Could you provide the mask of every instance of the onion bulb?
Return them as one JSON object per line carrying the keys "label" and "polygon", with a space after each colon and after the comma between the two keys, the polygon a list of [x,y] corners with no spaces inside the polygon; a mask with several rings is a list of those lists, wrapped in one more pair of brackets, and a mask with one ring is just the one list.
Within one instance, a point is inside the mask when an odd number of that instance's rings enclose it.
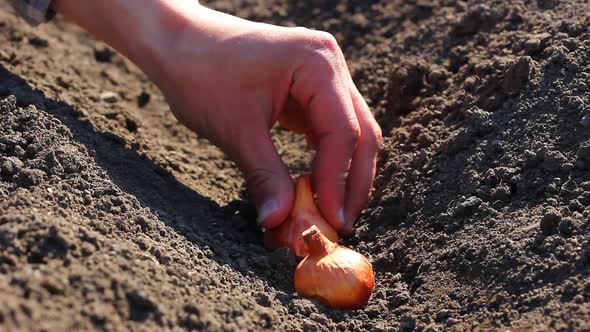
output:
{"label": "onion bulb", "polygon": [[264,244],[267,249],[272,250],[284,247],[288,247],[298,257],[304,257],[308,255],[308,247],[302,236],[302,232],[314,225],[318,227],[329,239],[335,242],[339,240],[338,233],[324,218],[315,203],[312,191],[310,177],[307,175],[302,175],[296,179],[295,190],[295,199],[293,207],[286,221],[276,228],[264,232],[263,239]]}
{"label": "onion bulb", "polygon": [[312,226],[301,234],[309,248],[309,255],[300,262],[296,269],[294,278],[295,288],[300,296],[316,299],[328,306],[339,309],[358,309],[364,307],[369,300],[374,286],[374,275],[371,263],[361,254],[331,241],[321,233],[318,227]]}

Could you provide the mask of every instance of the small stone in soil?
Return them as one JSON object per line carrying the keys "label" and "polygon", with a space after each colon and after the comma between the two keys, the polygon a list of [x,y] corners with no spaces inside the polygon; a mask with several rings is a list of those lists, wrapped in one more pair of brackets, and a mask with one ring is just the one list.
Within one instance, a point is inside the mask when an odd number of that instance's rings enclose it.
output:
{"label": "small stone in soil", "polygon": [[491,197],[493,201],[505,201],[509,199],[510,197],[510,188],[507,186],[500,186],[498,187],[493,189],[491,193]]}
{"label": "small stone in soil", "polygon": [[28,188],[39,184],[43,179],[43,171],[34,169],[24,169],[18,174],[17,179],[17,184],[22,187]]}
{"label": "small stone in soil", "polygon": [[35,47],[40,48],[44,48],[49,46],[49,42],[46,39],[39,37],[36,36],[29,39],[29,44],[30,44]]}
{"label": "small stone in soil", "polygon": [[459,203],[455,212],[456,217],[457,216],[465,216],[469,214],[474,213],[481,204],[482,200],[474,196],[472,196],[463,201],[463,202]]}
{"label": "small stone in soil", "polygon": [[317,309],[313,304],[312,302],[306,299],[294,298],[296,299],[291,300],[291,301],[288,306],[289,313],[294,314],[299,314],[304,316],[309,317],[312,313],[317,311]]}
{"label": "small stone in soil", "polygon": [[143,108],[145,106],[150,102],[151,96],[149,93],[145,92],[142,92],[138,95],[137,100],[137,104],[139,108]]}
{"label": "small stone in soil", "polygon": [[574,228],[574,224],[572,220],[570,219],[564,219],[559,222],[558,227],[559,233],[564,236],[567,237],[571,236],[573,233]]}
{"label": "small stone in soil", "polygon": [[540,224],[540,229],[542,233],[546,235],[550,235],[554,233],[556,228],[561,220],[562,218],[560,213],[555,210],[552,210],[548,212],[542,217]]}
{"label": "small stone in soil", "polygon": [[7,176],[11,176],[15,174],[18,170],[22,164],[22,163],[19,159],[13,158],[3,158],[0,162],[0,173]]}
{"label": "small stone in soil", "polygon": [[105,47],[106,48],[98,48],[94,50],[94,55],[97,62],[104,62],[106,63],[111,62],[112,58],[115,53],[110,49]]}
{"label": "small stone in soil", "polygon": [[450,316],[450,311],[446,309],[441,309],[436,315],[435,321],[442,321],[446,319]]}
{"label": "small stone in soil", "polygon": [[109,103],[116,103],[119,99],[119,97],[117,93],[110,91],[106,91],[102,93],[101,92],[100,99],[103,101]]}
{"label": "small stone in soil", "polygon": [[271,307],[272,305],[272,300],[268,294],[266,293],[260,292],[255,295],[256,301],[259,305],[266,307]]}
{"label": "small stone in soil", "polygon": [[519,93],[527,84],[530,79],[531,71],[534,62],[531,57],[527,56],[522,57],[510,67],[505,76],[503,86],[503,90],[509,95],[514,95]]}

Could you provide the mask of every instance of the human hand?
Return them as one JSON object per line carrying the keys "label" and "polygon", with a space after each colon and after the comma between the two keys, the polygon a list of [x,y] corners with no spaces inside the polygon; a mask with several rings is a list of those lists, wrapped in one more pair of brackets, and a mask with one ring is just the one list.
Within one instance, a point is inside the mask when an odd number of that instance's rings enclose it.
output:
{"label": "human hand", "polygon": [[[300,28],[288,28],[252,22],[211,10],[189,1],[181,0],[158,1],[148,12],[142,0],[109,0],[111,9],[116,3],[141,21],[153,36],[131,48],[123,39],[110,40],[112,45],[140,65],[160,87],[177,118],[185,125],[223,150],[239,167],[244,174],[249,192],[258,209],[260,226],[267,228],[277,227],[290,213],[294,197],[292,179],[270,139],[269,131],[278,120],[289,129],[305,134],[311,146],[317,151],[312,168],[312,178],[320,209],[328,221],[343,234],[349,233],[356,219],[368,201],[375,173],[376,158],[381,140],[381,131],[363,98],[353,83],[343,55],[334,38],[326,33]],[[128,16],[123,29],[138,30]],[[107,33],[96,31],[98,35],[109,41]],[[94,30],[105,29],[97,25]]]}
{"label": "human hand", "polygon": [[293,185],[287,169],[281,160],[270,138],[269,130],[278,120],[287,128],[306,135],[312,147],[318,150],[311,171],[320,209],[329,222],[341,232],[348,233],[368,200],[375,172],[376,157],[381,139],[381,132],[368,107],[352,81],[343,55],[334,38],[329,34],[301,28],[287,28],[250,22],[200,7],[170,49],[164,59],[164,77],[159,83],[178,118],[187,126],[219,147],[238,164],[245,177],[249,191],[258,208],[262,227],[274,228],[285,219],[292,207]]}

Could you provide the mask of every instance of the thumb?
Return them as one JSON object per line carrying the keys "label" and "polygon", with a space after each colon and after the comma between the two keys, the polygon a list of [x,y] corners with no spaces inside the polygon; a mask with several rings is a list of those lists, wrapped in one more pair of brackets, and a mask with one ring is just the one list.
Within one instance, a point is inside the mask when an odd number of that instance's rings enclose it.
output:
{"label": "thumb", "polygon": [[257,220],[260,227],[271,229],[277,227],[286,219],[292,208],[294,196],[294,189],[292,180],[288,170],[282,161],[273,143],[267,130],[262,129],[248,134],[249,138],[240,139],[238,144],[237,155],[235,159],[244,175],[249,194],[257,208],[258,216]]}

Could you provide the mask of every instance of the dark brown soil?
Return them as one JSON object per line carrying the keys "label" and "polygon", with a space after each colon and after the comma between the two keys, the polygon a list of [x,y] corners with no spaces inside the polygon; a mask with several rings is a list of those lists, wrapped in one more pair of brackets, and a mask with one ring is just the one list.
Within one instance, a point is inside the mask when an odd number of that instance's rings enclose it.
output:
{"label": "dark brown soil", "polygon": [[[295,295],[292,283],[294,262],[286,251],[265,252],[238,171],[218,150],[177,124],[159,92],[132,64],[75,27],[60,20],[33,30],[6,12],[0,12],[0,234],[0,330],[18,331],[111,330],[147,330],[406,331],[537,330],[590,331],[590,30],[590,6],[586,1],[535,0],[457,1],[344,0],[308,1],[231,0],[207,1],[208,5],[246,18],[284,25],[300,25],[330,31],[342,44],[355,80],[374,110],[387,138],[380,160],[374,197],[347,244],[368,256],[376,271],[376,292],[365,310],[336,311]],[[310,157],[300,138],[277,129],[275,140],[294,173],[305,170]]]}

